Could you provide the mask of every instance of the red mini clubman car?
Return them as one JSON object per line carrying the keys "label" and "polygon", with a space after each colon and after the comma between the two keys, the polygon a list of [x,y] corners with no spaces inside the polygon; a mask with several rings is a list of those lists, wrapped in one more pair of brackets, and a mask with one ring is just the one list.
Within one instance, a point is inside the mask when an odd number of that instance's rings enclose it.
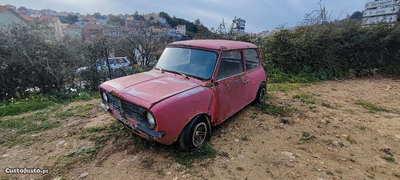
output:
{"label": "red mini clubman car", "polygon": [[169,43],[153,70],[108,81],[100,85],[99,89],[102,99],[101,107],[135,133],[144,138],[167,145],[177,142],[185,150],[190,150],[200,148],[211,134],[211,126],[219,125],[253,101],[260,103],[264,102],[267,81],[265,72],[260,61],[258,49],[254,44],[236,41],[220,40],[191,40]]}

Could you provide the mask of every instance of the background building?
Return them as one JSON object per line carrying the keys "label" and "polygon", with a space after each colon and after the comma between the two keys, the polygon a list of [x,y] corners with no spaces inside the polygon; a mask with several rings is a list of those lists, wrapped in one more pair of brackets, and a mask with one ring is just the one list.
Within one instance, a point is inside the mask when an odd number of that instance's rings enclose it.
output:
{"label": "background building", "polygon": [[0,30],[2,30],[3,31],[8,29],[10,25],[15,24],[27,25],[29,23],[24,19],[21,16],[15,12],[9,7],[4,6],[0,6]]}

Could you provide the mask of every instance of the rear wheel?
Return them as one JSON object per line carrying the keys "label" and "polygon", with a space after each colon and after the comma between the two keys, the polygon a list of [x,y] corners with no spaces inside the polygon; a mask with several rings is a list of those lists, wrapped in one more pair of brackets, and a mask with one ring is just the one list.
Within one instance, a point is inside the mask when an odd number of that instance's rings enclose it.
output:
{"label": "rear wheel", "polygon": [[263,82],[259,87],[259,89],[256,96],[255,101],[257,104],[261,104],[264,103],[266,94],[266,84]]}
{"label": "rear wheel", "polygon": [[207,122],[204,117],[198,117],[194,119],[184,128],[179,138],[179,144],[182,149],[187,151],[201,148],[205,143],[209,136],[211,131]]}
{"label": "rear wheel", "polygon": [[125,70],[120,69],[116,69],[113,74],[115,78],[121,77],[126,75],[124,71]]}

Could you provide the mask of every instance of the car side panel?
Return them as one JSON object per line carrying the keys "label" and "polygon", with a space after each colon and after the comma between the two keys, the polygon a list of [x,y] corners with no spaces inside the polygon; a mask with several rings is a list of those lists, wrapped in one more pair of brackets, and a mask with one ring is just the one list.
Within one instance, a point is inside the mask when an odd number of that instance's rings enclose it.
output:
{"label": "car side panel", "polygon": [[[249,71],[248,72],[246,68],[246,73],[250,81],[248,82],[249,86],[247,97],[248,100],[253,101],[256,97],[259,87],[262,82],[265,82],[266,84],[267,80],[266,73],[262,66],[261,59],[259,58],[259,67],[256,68]],[[258,57],[260,57],[260,55],[258,49],[254,49],[257,51],[258,55]],[[245,59],[246,61],[246,58]]]}
{"label": "car side panel", "polygon": [[208,114],[210,103],[212,96],[212,89],[207,87],[200,86],[176,95],[161,102],[153,106],[150,110],[154,115],[156,119],[157,123],[157,132],[164,132],[167,134],[162,138],[157,141],[167,145],[174,143],[178,138],[181,132],[189,121],[194,117],[199,114],[205,113]]}
{"label": "car side panel", "polygon": [[262,82],[266,82],[266,78],[265,71],[262,67],[258,67],[249,72],[246,73],[248,77],[250,80],[248,83],[249,87],[247,97],[248,101],[253,101],[255,98],[257,94],[259,87]]}

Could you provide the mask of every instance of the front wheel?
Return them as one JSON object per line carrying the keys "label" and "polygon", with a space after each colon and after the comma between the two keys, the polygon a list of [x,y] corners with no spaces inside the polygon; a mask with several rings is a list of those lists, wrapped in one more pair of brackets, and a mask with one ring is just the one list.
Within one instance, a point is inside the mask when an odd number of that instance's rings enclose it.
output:
{"label": "front wheel", "polygon": [[193,119],[184,129],[179,138],[179,144],[182,149],[187,151],[201,148],[205,143],[211,132],[207,123],[203,118],[199,117],[200,118]]}
{"label": "front wheel", "polygon": [[259,87],[259,89],[256,96],[255,101],[257,104],[261,104],[264,103],[266,94],[266,84],[263,82]]}

